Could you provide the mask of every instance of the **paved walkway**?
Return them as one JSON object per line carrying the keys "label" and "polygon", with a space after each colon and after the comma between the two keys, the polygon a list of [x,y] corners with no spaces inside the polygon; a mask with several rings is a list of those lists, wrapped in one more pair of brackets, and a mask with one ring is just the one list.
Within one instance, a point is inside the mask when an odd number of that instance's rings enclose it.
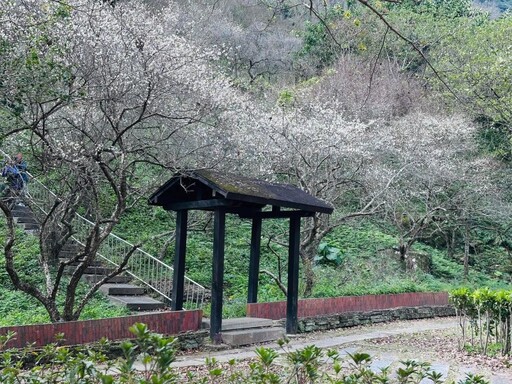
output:
{"label": "paved walkway", "polygon": [[[293,337],[290,343],[292,351],[313,344],[323,349],[332,348],[338,349],[342,355],[362,349],[354,344],[374,339],[379,339],[394,336],[416,333],[424,331],[435,331],[456,330],[457,324],[454,318],[438,318],[424,320],[390,323],[363,327],[343,329],[319,333],[302,335]],[[464,377],[466,373],[482,374],[494,384],[512,384],[512,377],[510,373],[495,372],[476,366],[467,366],[441,361],[432,361],[432,359],[426,358],[431,364],[434,370],[443,374],[443,377],[457,382]],[[242,360],[255,357],[255,345],[243,348],[205,351],[179,356],[173,365],[177,367],[191,367],[205,364],[205,359],[214,357],[218,362],[227,362],[233,359]],[[405,358],[421,359],[421,356],[405,356],[396,351],[385,351],[381,348],[372,350],[365,347],[364,352],[369,353],[373,358],[372,369],[377,370]],[[265,345],[280,351],[279,346],[275,343],[270,343]]]}

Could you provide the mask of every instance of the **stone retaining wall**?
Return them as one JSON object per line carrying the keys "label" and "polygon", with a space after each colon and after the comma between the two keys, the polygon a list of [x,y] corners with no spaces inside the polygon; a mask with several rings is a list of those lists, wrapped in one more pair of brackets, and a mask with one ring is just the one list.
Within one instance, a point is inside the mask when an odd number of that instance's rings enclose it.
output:
{"label": "stone retaining wall", "polygon": [[[406,307],[439,306],[449,306],[448,293],[444,292],[428,293],[418,292],[414,293],[376,295],[354,296],[329,298],[309,299],[303,299],[298,301],[298,318],[307,318],[316,316],[333,315],[348,312],[364,312]],[[275,320],[285,319],[286,315],[286,301],[279,302],[253,303],[247,304],[247,316],[252,317],[267,318]]]}
{"label": "stone retaining wall", "polygon": [[129,327],[138,322],[146,324],[152,332],[168,335],[183,335],[179,338],[184,339],[184,345],[192,344],[194,346],[200,342],[194,334],[186,336],[186,332],[195,332],[200,330],[203,315],[202,310],[193,310],[189,311],[162,312],[140,315],[92,320],[76,321],[59,323],[4,327],[0,327],[0,335],[4,335],[9,331],[17,332],[15,338],[7,343],[6,348],[21,348],[29,344],[39,347],[55,342],[55,335],[64,334],[64,340],[59,341],[59,345],[74,345],[98,342],[103,336],[111,341],[133,338],[133,336],[129,331]]}
{"label": "stone retaining wall", "polygon": [[438,317],[455,316],[455,309],[451,306],[447,305],[445,306],[435,306],[407,307],[391,309],[370,311],[358,311],[332,315],[303,318],[299,318],[298,323],[298,332],[303,333],[363,325],[402,320],[409,320]]}

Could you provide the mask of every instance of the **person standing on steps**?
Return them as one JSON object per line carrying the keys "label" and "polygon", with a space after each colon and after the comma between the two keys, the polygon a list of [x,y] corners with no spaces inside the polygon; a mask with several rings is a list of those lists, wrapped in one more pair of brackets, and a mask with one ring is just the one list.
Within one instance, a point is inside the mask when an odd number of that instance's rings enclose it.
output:
{"label": "person standing on steps", "polygon": [[28,181],[27,164],[23,159],[22,153],[18,153],[13,159],[5,162],[2,171],[2,177],[6,177],[6,182],[1,189],[1,194],[4,199],[7,199],[12,207],[17,202],[17,198],[24,195],[26,192],[26,186]]}
{"label": "person standing on steps", "polygon": [[22,154],[18,153],[14,158],[15,167],[16,167],[21,177],[22,181],[22,193],[25,194],[27,188],[27,184],[29,180],[27,169],[28,167],[26,162],[23,158]]}

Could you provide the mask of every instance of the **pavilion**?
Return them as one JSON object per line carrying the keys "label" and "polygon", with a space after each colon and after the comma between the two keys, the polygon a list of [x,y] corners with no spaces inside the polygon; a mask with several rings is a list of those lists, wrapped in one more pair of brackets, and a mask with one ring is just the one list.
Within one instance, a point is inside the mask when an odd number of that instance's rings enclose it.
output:
{"label": "pavilion", "polygon": [[290,184],[279,184],[213,170],[191,170],[177,173],[149,197],[149,204],[162,207],[166,210],[177,211],[174,269],[171,310],[183,310],[185,264],[188,210],[205,210],[214,212],[214,228],[212,268],[210,336],[213,341],[221,341],[224,272],[225,236],[225,218],[228,213],[252,220],[248,289],[248,303],[257,303],[262,219],[289,219],[289,241],[286,326],[286,333],[291,334],[297,333],[298,320],[297,315],[299,270],[300,225],[302,217],[311,217],[318,213],[330,214],[334,210],[331,205]]}

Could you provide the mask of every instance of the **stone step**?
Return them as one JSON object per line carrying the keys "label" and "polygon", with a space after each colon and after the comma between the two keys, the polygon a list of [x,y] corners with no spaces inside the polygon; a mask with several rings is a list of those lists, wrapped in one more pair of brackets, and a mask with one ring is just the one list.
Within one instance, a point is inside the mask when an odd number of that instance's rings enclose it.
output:
{"label": "stone step", "polygon": [[[262,318],[258,318],[244,317],[245,318],[240,318],[222,319],[222,332],[227,331],[258,328],[271,327],[274,325],[273,320],[269,319]],[[210,328],[210,319],[203,319],[202,327],[208,329]]]}
{"label": "stone step", "polygon": [[101,286],[99,290],[108,295],[119,295],[126,296],[143,295],[146,293],[146,289],[142,287],[136,285],[130,284],[125,284],[123,283],[117,284],[108,283]]}
{"label": "stone step", "polygon": [[64,246],[62,248],[63,251],[77,252],[81,250],[83,247],[75,242],[71,240],[64,244]]}
{"label": "stone step", "polygon": [[87,267],[84,273],[86,274],[95,275],[107,275],[113,271],[113,269],[99,265],[93,265],[88,267]]}
{"label": "stone step", "polygon": [[285,332],[284,328],[280,327],[268,327],[266,328],[257,328],[241,330],[234,330],[225,332],[223,331],[221,335],[223,343],[233,346],[239,346],[248,345],[265,342],[274,341],[285,336]]}
{"label": "stone step", "polygon": [[165,304],[159,301],[154,299],[147,296],[131,296],[113,295],[109,295],[108,298],[115,304],[126,306],[129,310],[134,311],[150,311],[164,308]]}
{"label": "stone step", "polygon": [[79,252],[63,251],[61,250],[59,253],[59,258],[64,259],[70,259],[76,257]]}
{"label": "stone step", "polygon": [[[119,275],[111,278],[107,280],[107,283],[128,283],[132,280],[129,276]],[[92,284],[94,284],[101,280],[105,276],[101,275],[92,274],[90,275],[85,275],[83,276],[86,281]]]}
{"label": "stone step", "polygon": [[59,254],[60,259],[61,258],[70,258],[74,257],[78,254],[83,250],[83,247],[73,242],[71,243],[66,243],[62,248]]}
{"label": "stone step", "polygon": [[33,215],[24,215],[22,216],[14,216],[14,221],[19,224],[24,223],[37,223],[38,225],[38,222]]}
{"label": "stone step", "polygon": [[20,223],[20,225],[22,225],[25,231],[28,231],[39,230],[39,224],[35,223]]}
{"label": "stone step", "polygon": [[[99,275],[103,276],[107,275],[114,270],[111,268],[104,267],[99,264],[97,264],[89,267],[85,268],[84,274],[87,275]],[[71,270],[73,270],[78,266],[79,262],[73,262],[75,263],[68,264],[66,268],[67,268],[67,272],[71,272]]]}
{"label": "stone step", "polygon": [[[61,253],[60,255],[59,253],[59,261],[61,262],[65,262],[77,255],[70,255],[70,257],[62,257]],[[99,267],[101,266],[101,262],[97,260],[95,260],[91,263],[91,267]],[[75,267],[80,264],[81,260],[77,260],[79,261],[75,261],[69,264],[70,268],[71,266]]]}
{"label": "stone step", "polygon": [[33,213],[29,207],[28,206],[16,204],[12,209],[12,215],[16,217],[24,215],[33,215]]}

